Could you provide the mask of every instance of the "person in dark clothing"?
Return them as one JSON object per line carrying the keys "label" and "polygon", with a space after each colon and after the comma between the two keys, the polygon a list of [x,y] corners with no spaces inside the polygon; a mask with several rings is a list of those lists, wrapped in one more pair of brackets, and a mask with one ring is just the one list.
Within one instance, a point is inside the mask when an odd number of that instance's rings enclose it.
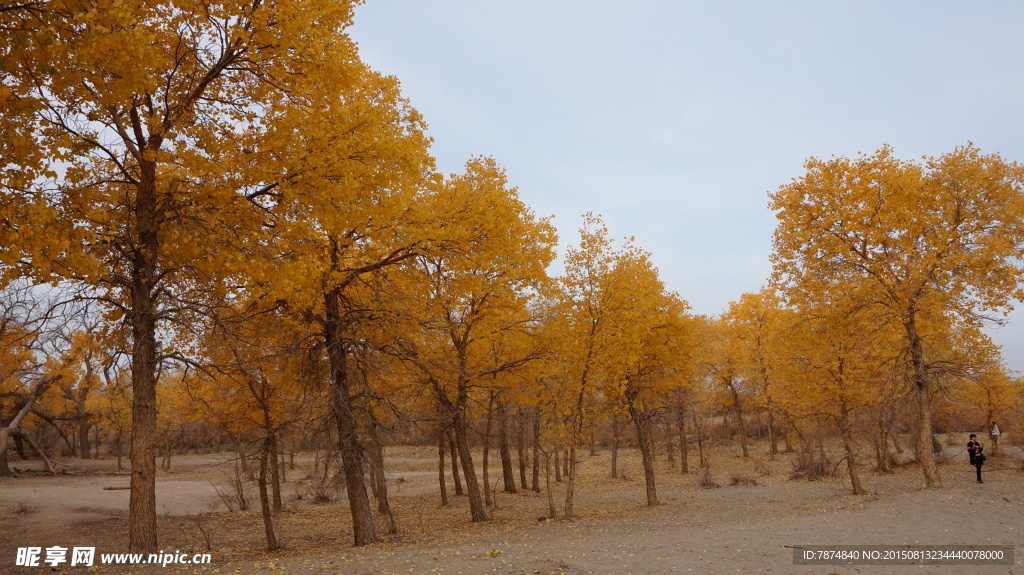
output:
{"label": "person in dark clothing", "polygon": [[977,437],[976,434],[970,434],[967,449],[969,456],[969,460],[971,465],[975,466],[977,473],[977,483],[983,483],[981,473],[981,469],[986,457],[983,452],[984,448],[984,445],[977,441]]}

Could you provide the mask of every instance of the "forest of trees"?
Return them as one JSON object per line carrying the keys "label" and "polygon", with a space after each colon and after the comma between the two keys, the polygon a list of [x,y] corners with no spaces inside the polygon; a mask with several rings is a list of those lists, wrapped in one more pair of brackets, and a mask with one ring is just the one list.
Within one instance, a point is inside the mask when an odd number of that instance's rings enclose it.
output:
{"label": "forest of trees", "polygon": [[500,450],[502,490],[540,489],[539,477],[553,466],[568,485],[560,516],[574,517],[576,451],[600,439],[615,449],[628,424],[642,455],[647,503],[656,506],[655,441],[678,446],[683,474],[692,437],[700,464],[711,421],[727,419],[745,455],[750,436],[766,437],[771,456],[792,449],[811,470],[827,437],[840,440],[853,492],[862,493],[858,473],[866,464],[887,472],[907,433],[927,487],[941,486],[932,449],[933,434],[1000,424],[1021,430],[1024,389],[983,328],[1000,320],[1023,292],[1024,167],[968,145],[918,162],[899,160],[888,146],[857,158],[809,159],[805,174],[770,195],[779,223],[773,241],[773,275],[760,292],[744,294],[717,317],[692,314],[684,298],[665,287],[648,253],[631,240],[615,241],[599,216],[584,214],[577,243],[563,254],[564,273],[550,276],[557,240],[553,223],[525,206],[495,159],[474,156],[459,175],[436,172],[424,119],[399,92],[399,82],[366,67],[345,31],[353,16],[353,1],[136,2],[51,0],[0,7],[0,471],[12,475],[11,458],[127,457],[131,476],[129,549],[145,553],[157,551],[155,484],[158,458],[186,450],[226,450],[255,456],[270,548],[275,546],[270,514],[281,506],[279,467],[283,454],[330,445],[340,463],[356,546],[378,541],[377,518],[397,530],[387,498],[382,451],[387,442],[415,442],[438,447],[440,499],[448,504],[445,468],[449,460],[474,522],[489,520],[493,482],[477,448]]}

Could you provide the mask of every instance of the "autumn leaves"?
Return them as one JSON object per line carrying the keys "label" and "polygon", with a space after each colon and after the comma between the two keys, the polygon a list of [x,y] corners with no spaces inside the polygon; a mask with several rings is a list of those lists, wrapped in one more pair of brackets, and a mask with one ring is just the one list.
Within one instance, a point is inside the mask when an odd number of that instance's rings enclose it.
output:
{"label": "autumn leaves", "polygon": [[[472,518],[489,518],[475,475],[473,432],[487,405],[533,413],[543,425],[543,450],[571,452],[564,516],[573,517],[574,449],[609,417],[628,412],[643,453],[648,504],[658,504],[653,463],[653,417],[723,388],[742,425],[753,410],[766,416],[770,433],[801,430],[813,401],[844,427],[909,381],[916,393],[921,447],[930,436],[930,401],[938,369],[982,338],[976,330],[983,314],[998,312],[1019,295],[1020,167],[968,147],[918,165],[897,160],[887,148],[861,159],[810,160],[807,174],[771,197],[778,215],[772,288],[739,301],[720,319],[693,317],[681,297],[665,288],[648,254],[631,242],[616,246],[598,217],[585,216],[579,246],[568,250],[563,277],[547,277],[557,238],[552,223],[525,206],[495,160],[471,158],[463,174],[436,174],[423,119],[399,91],[398,81],[367,68],[346,33],[354,3],[338,0],[209,4],[178,0],[130,4],[103,0],[93,3],[53,1],[0,12],[2,163],[0,167],[0,279],[75,284],[106,309],[108,358],[130,357],[132,476],[130,548],[136,552],[156,551],[155,456],[159,419],[172,397],[158,397],[158,379],[188,381],[222,418],[249,422],[260,434],[264,468],[284,430],[295,430],[297,405],[330,415],[342,461],[357,545],[378,539],[364,477],[370,429],[412,415],[450,432],[469,486]],[[939,484],[929,449],[921,448],[928,485]]]}
{"label": "autumn leaves", "polygon": [[[1001,377],[1002,365],[989,340],[979,329],[987,322],[998,322],[1014,300],[1021,298],[1022,265],[1020,256],[1024,241],[1024,168],[994,155],[986,155],[970,145],[919,163],[897,159],[889,146],[858,158],[809,159],[806,174],[770,196],[780,222],[774,237],[774,283],[785,297],[784,311],[801,318],[806,336],[804,351],[794,354],[804,366],[802,374],[820,373],[808,390],[810,394],[827,391],[841,430],[856,406],[892,412],[891,399],[912,392],[916,406],[916,448],[928,487],[941,485],[932,451],[932,399],[940,383],[949,391]],[[883,443],[887,428],[885,415],[877,419]]]}

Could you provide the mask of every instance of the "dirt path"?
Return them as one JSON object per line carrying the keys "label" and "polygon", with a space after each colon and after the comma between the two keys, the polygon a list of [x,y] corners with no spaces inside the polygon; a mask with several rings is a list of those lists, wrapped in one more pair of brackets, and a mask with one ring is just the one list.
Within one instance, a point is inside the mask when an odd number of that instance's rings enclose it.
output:
{"label": "dirt path", "polygon": [[834,484],[783,483],[765,486],[721,488],[680,496],[655,509],[639,508],[625,517],[567,523],[555,521],[528,529],[456,543],[413,546],[388,545],[377,548],[280,561],[272,569],[259,561],[238,566],[245,572],[272,573],[279,567],[290,573],[362,575],[400,573],[481,574],[563,573],[567,574],[790,573],[829,573],[900,574],[923,571],[946,574],[1003,574],[1024,573],[1019,566],[794,566],[792,547],[802,545],[1013,545],[1024,552],[1024,492],[1018,472],[994,476],[984,486],[946,471],[946,487],[939,490],[909,489],[899,484],[902,476],[876,482],[880,495],[861,499],[836,489]]}
{"label": "dirt path", "polygon": [[[607,455],[582,460],[578,507],[583,517],[573,522],[537,520],[546,512],[546,497],[530,492],[515,495],[499,494],[493,522],[471,525],[463,497],[445,509],[438,506],[430,451],[403,447],[392,456],[389,484],[404,532],[369,548],[351,549],[343,502],[315,505],[300,497],[316,479],[311,469],[292,473],[286,491],[287,510],[277,520],[287,550],[272,558],[259,550],[261,529],[257,512],[207,513],[219,501],[211,483],[227,480],[222,456],[204,456],[182,461],[159,479],[158,492],[161,544],[191,553],[207,551],[197,528],[197,518],[213,531],[212,564],[205,568],[169,567],[173,572],[224,573],[304,573],[358,575],[437,573],[455,575],[485,574],[836,573],[906,573],[919,571],[960,574],[1024,574],[1020,566],[794,566],[793,548],[803,545],[1013,545],[1024,554],[1024,480],[1017,454],[994,461],[983,486],[973,482],[973,469],[956,459],[941,466],[944,488],[924,491],[918,469],[906,466],[889,475],[865,474],[864,483],[873,496],[853,497],[841,477],[819,482],[788,481],[789,462],[725,457],[712,464],[720,489],[699,489],[696,474],[680,476],[665,465],[658,479],[662,506],[643,507],[643,486],[635,453],[623,454],[621,461],[631,479],[607,479]],[[124,551],[127,491],[102,489],[127,485],[127,475],[91,475],[52,477],[34,476],[0,482],[0,572],[29,573],[42,570],[12,567],[17,546],[94,544],[99,552]],[[758,485],[728,486],[730,478],[757,478]],[[167,573],[160,567],[135,567],[134,573]],[[768,469],[768,476],[753,475],[752,469]],[[128,572],[105,566],[100,572]],[[18,513],[21,504],[30,506],[28,513]]]}

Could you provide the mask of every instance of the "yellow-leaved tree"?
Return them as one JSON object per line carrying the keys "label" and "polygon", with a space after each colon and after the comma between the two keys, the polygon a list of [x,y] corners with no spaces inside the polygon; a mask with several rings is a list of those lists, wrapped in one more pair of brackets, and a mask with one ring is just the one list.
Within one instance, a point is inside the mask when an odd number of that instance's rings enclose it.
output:
{"label": "yellow-leaved tree", "polygon": [[267,113],[273,120],[264,138],[253,143],[253,156],[266,160],[254,169],[264,170],[258,201],[266,209],[264,226],[244,244],[252,260],[236,274],[252,298],[282,303],[284,310],[317,341],[330,369],[325,385],[330,391],[352,520],[354,545],[372,544],[377,538],[364,478],[362,449],[359,444],[360,426],[352,398],[358,395],[354,355],[378,342],[365,343],[366,325],[382,322],[379,311],[383,304],[372,281],[392,267],[406,262],[434,243],[439,234],[437,213],[428,200],[433,164],[421,116],[401,94],[396,78],[379,75],[363,65],[350,65],[341,84],[307,85],[274,103]]}
{"label": "yellow-leaved tree", "polygon": [[[681,381],[688,349],[693,346],[687,341],[690,335],[686,320],[687,303],[676,294],[667,292],[656,268],[650,260],[650,253],[629,242],[615,253],[609,279],[615,304],[610,315],[614,345],[610,347],[603,363],[603,377],[598,389],[605,398],[623,404],[636,428],[644,473],[647,505],[658,505],[654,463],[654,445],[652,433],[652,417],[662,406],[661,401],[669,390]],[[570,459],[570,471],[575,462]]]}
{"label": "yellow-leaved tree", "polygon": [[1024,168],[997,155],[986,155],[969,145],[919,163],[899,160],[888,145],[858,158],[808,159],[805,174],[771,194],[771,205],[780,220],[773,239],[774,282],[783,290],[814,305],[826,305],[841,293],[863,294],[876,313],[885,314],[903,330],[903,347],[909,357],[919,420],[918,450],[927,487],[942,486],[931,449],[931,395],[935,384],[926,366],[928,354],[935,341],[919,329],[926,316],[948,314],[971,324],[998,319],[1013,299],[1024,296],[1020,283],[1024,269],[1019,253],[1024,245]]}
{"label": "yellow-leaved tree", "polygon": [[783,326],[787,316],[777,295],[769,288],[764,288],[758,292],[742,294],[739,300],[730,303],[726,312],[721,318],[728,333],[729,344],[737,364],[737,370],[753,393],[753,401],[762,412],[769,439],[769,452],[772,459],[778,452],[777,440],[778,410],[776,388],[779,382],[780,365],[786,360],[781,341]]}
{"label": "yellow-leaved tree", "polygon": [[407,313],[417,325],[409,331],[404,357],[434,393],[444,415],[454,432],[455,446],[466,482],[472,521],[485,521],[489,518],[475,470],[469,442],[471,396],[500,392],[509,373],[524,370],[528,363],[538,359],[536,347],[525,336],[534,320],[528,301],[547,281],[546,268],[554,257],[555,231],[548,218],[538,218],[518,197],[517,189],[509,186],[504,170],[491,158],[475,158],[467,162],[465,173],[453,175],[440,185],[431,201],[438,213],[448,212],[442,223],[443,237],[412,261],[409,284],[419,287]]}
{"label": "yellow-leaved tree", "polygon": [[590,413],[588,408],[598,396],[625,406],[637,427],[645,473],[648,505],[658,504],[654,476],[651,419],[655,400],[675,384],[681,373],[679,359],[685,357],[680,348],[686,339],[685,311],[688,305],[673,293],[667,293],[649,254],[629,240],[617,248],[608,236],[608,230],[599,217],[587,213],[580,229],[580,245],[568,250],[565,260],[566,273],[559,281],[560,291],[550,320],[561,335],[554,343],[555,359],[552,376],[563,388],[557,395],[563,399],[557,410],[564,423],[562,432],[569,451],[567,482],[564,514],[567,519],[574,518],[575,470],[575,448],[581,444]]}
{"label": "yellow-leaved tree", "polygon": [[266,106],[305,85],[345,85],[356,58],[354,45],[343,32],[352,19],[352,0],[202,3],[185,0],[140,2],[55,0],[0,12],[0,51],[3,55],[1,134],[24,134],[3,150],[13,152],[0,171],[4,225],[0,231],[2,277],[27,276],[46,281],[61,278],[89,283],[103,290],[102,300],[120,313],[130,346],[133,408],[128,546],[132,552],[157,552],[154,437],[156,425],[158,363],[175,356],[158,348],[158,326],[171,327],[183,293],[209,284],[212,278],[243,264],[230,248],[233,229],[258,227],[265,206],[260,203],[276,184],[238,166],[255,164],[252,144],[276,118],[264,118]]}
{"label": "yellow-leaved tree", "polygon": [[[900,350],[897,326],[880,320],[870,307],[852,297],[844,301],[837,300],[826,306],[796,310],[789,315],[789,325],[783,326],[784,350],[789,362],[780,369],[783,376],[775,391],[777,402],[797,425],[820,427],[833,424],[838,428],[845,452],[845,459],[853,493],[860,495],[865,493],[860,480],[856,432],[857,422],[867,418],[869,410],[886,401],[893,392],[891,383],[899,369]],[[805,444],[801,457],[812,457],[809,440]],[[822,460],[817,465],[828,465]]]}

